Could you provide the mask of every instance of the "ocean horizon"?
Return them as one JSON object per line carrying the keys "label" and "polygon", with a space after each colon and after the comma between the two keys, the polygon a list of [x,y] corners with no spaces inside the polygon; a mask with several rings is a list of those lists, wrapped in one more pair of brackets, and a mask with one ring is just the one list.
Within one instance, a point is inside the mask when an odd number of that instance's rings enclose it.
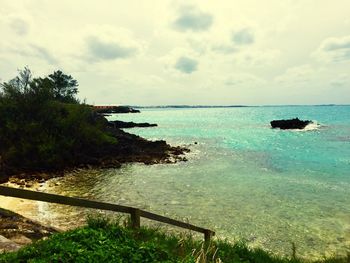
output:
{"label": "ocean horizon", "polygon": [[350,104],[338,104],[328,103],[326,104],[277,104],[247,105],[244,104],[240,105],[210,105],[202,104],[186,105],[188,104],[180,105],[182,104],[176,105],[178,104],[170,105],[126,105],[135,108],[139,109],[158,108],[226,108],[247,107],[306,107],[323,106],[327,107],[338,106],[350,106]]}

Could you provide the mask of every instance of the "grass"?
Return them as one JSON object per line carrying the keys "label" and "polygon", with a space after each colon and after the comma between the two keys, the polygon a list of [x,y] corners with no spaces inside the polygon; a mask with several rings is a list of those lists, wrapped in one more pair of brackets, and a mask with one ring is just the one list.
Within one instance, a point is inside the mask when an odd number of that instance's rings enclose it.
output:
{"label": "grass", "polygon": [[[34,263],[59,262],[136,262],[188,262],[199,263],[212,262],[217,263],[221,262],[268,263],[302,263],[307,262],[300,259],[294,258],[283,258],[272,255],[260,249],[250,249],[244,242],[239,242],[234,244],[224,241],[216,241],[206,246],[201,242],[190,235],[179,236],[168,234],[159,230],[143,227],[138,230],[133,230],[128,227],[119,225],[119,222],[113,222],[105,218],[96,217],[94,218],[89,218],[87,226],[65,232],[52,235],[50,238],[36,242],[13,253],[0,254],[0,262],[30,262]],[[349,259],[334,259],[327,259],[317,262],[328,263],[347,263]]]}

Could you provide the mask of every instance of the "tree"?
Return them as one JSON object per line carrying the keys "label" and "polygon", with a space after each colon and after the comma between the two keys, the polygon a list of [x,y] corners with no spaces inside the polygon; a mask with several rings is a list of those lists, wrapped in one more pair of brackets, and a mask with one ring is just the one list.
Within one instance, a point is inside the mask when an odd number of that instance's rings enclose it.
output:
{"label": "tree", "polygon": [[54,72],[54,73],[49,75],[48,78],[53,82],[55,99],[56,99],[63,102],[77,103],[77,100],[75,96],[78,92],[78,83],[71,75],[67,75],[62,72],[62,71],[58,70]]}
{"label": "tree", "polygon": [[22,70],[18,70],[18,76],[12,79],[8,82],[1,83],[0,86],[2,89],[0,92],[0,97],[14,98],[18,98],[21,94],[24,94],[28,92],[29,86],[32,81],[32,74],[28,67],[26,67]]}
{"label": "tree", "polygon": [[26,67],[22,70],[18,70],[18,76],[11,80],[9,82],[10,85],[18,89],[19,90],[25,91],[29,85],[32,80],[32,74],[29,68],[27,67]]}

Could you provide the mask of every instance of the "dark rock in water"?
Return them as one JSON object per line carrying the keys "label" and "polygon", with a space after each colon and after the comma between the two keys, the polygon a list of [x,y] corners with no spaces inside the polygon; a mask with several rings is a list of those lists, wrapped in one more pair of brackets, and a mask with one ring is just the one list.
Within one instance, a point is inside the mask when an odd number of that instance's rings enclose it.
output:
{"label": "dark rock in water", "polygon": [[115,128],[125,128],[142,127],[156,127],[157,125],[158,124],[142,123],[127,122],[119,121],[109,121],[108,125]]}
{"label": "dark rock in water", "polygon": [[294,118],[296,119],[282,120],[274,120],[270,122],[272,128],[289,129],[303,129],[309,124],[313,122],[309,120],[301,120],[298,118]]}

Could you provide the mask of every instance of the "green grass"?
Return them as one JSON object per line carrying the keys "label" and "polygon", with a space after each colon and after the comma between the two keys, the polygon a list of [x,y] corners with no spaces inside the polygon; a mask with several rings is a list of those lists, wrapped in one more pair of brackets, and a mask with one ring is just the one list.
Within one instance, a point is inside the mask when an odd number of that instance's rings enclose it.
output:
{"label": "green grass", "polygon": [[[20,250],[14,253],[0,254],[0,262],[73,262],[188,262],[198,263],[211,262],[243,262],[247,263],[251,262],[262,263],[299,263],[306,262],[296,258],[292,259],[274,256],[260,249],[250,249],[244,243],[240,242],[233,244],[223,241],[216,241],[208,246],[204,247],[203,243],[189,235],[178,236],[169,234],[156,229],[146,228],[142,228],[138,230],[133,230],[127,227],[122,227],[119,223],[101,218],[88,219],[88,226],[61,233],[55,234],[48,239],[39,241]],[[319,261],[325,263],[332,263],[349,262],[345,259],[335,259]]]}

